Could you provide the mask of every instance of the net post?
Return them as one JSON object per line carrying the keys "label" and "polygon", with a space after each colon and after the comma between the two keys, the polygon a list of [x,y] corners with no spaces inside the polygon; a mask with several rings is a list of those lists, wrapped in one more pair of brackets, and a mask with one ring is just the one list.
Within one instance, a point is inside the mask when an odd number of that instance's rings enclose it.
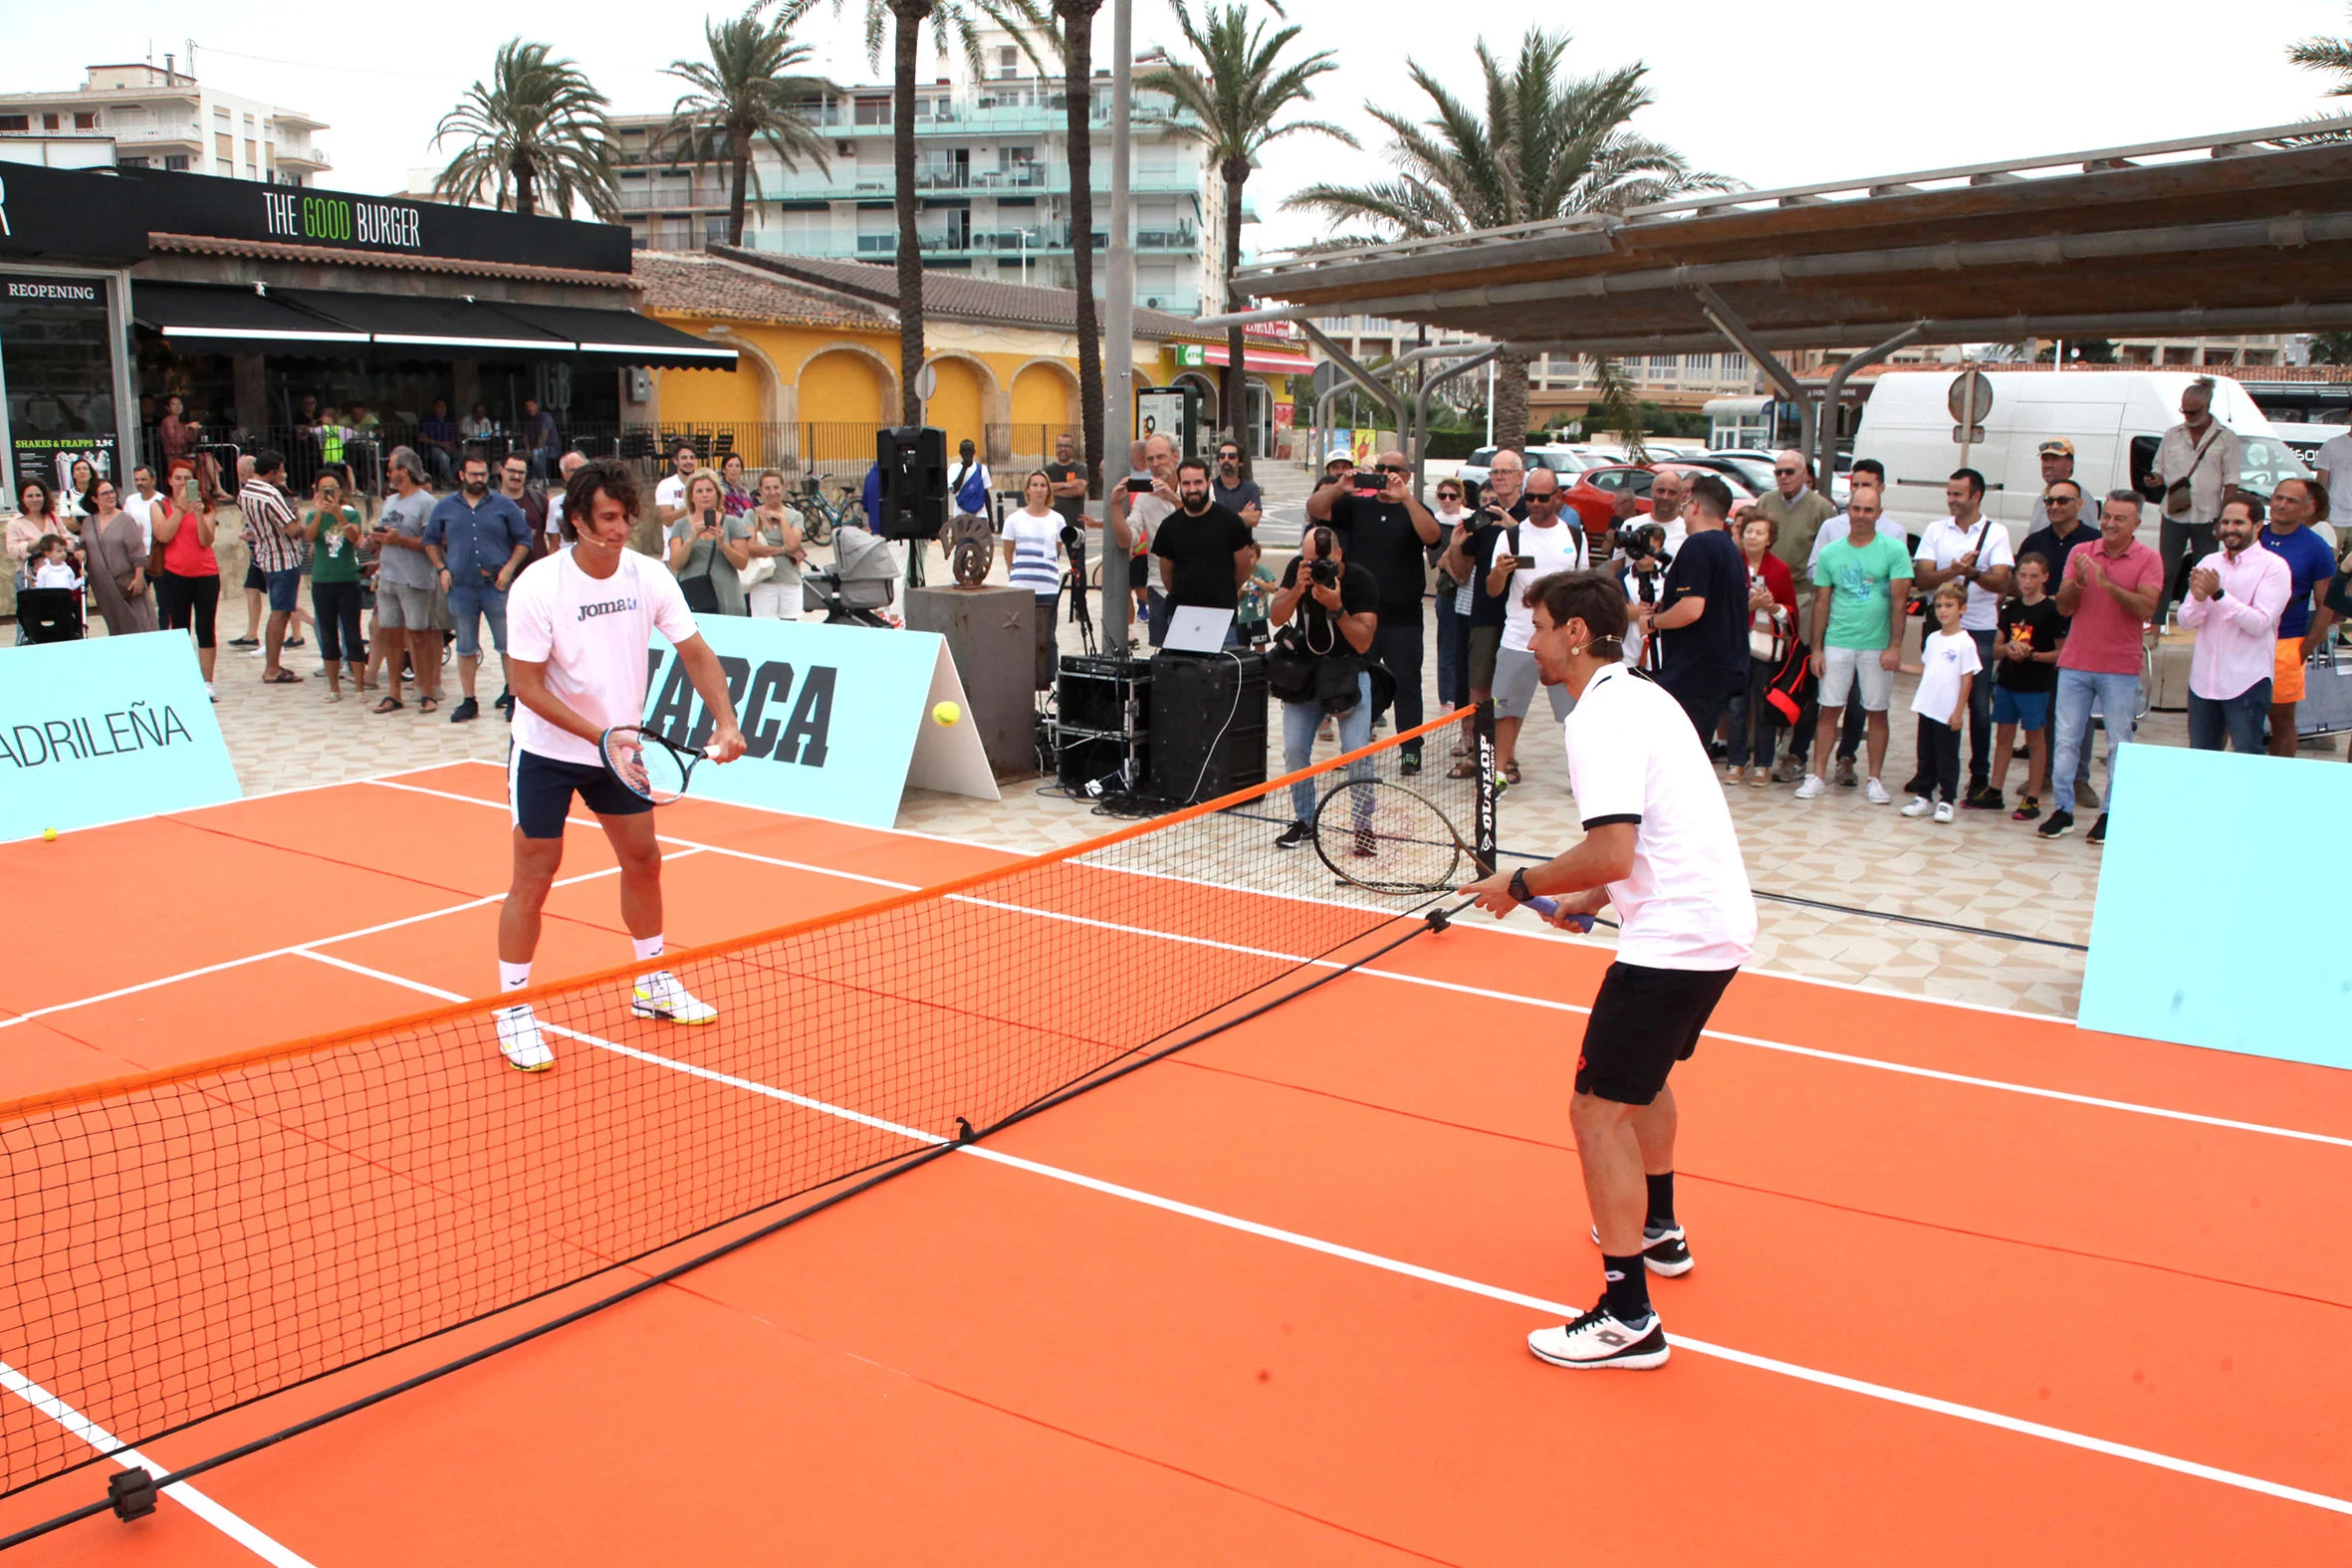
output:
{"label": "net post", "polygon": [[1499,779],[1496,763],[1495,702],[1490,698],[1477,703],[1474,723],[1476,775],[1476,840],[1474,848],[1482,876],[1493,874],[1499,862],[1498,796]]}

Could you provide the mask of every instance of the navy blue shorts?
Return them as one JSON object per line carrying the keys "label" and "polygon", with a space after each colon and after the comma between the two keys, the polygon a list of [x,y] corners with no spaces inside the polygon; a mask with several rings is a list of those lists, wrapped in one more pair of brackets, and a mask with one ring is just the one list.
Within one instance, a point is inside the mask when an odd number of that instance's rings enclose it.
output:
{"label": "navy blue shorts", "polygon": [[1653,1103],[1674,1065],[1692,1055],[1714,1009],[1737,971],[1668,970],[1616,961],[1609,966],[1588,1016],[1574,1081],[1574,1091],[1623,1104],[1645,1106]]}
{"label": "navy blue shorts", "polygon": [[653,809],[653,803],[618,783],[604,767],[549,758],[515,746],[510,752],[509,774],[511,820],[529,839],[560,839],[563,834],[574,793],[598,817],[639,814]]}

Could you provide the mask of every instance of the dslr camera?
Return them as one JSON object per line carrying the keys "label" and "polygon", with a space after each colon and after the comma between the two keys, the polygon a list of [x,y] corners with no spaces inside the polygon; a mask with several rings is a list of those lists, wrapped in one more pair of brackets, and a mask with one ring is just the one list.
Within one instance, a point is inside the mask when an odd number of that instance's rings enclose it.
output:
{"label": "dslr camera", "polygon": [[1339,567],[1337,562],[1325,558],[1318,558],[1308,562],[1309,580],[1315,585],[1323,587],[1334,587],[1339,579]]}

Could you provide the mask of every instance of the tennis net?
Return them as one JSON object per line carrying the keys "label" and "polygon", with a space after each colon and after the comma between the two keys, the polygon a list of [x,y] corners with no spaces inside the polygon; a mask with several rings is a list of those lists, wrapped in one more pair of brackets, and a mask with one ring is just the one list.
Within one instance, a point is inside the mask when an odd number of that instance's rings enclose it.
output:
{"label": "tennis net", "polygon": [[[695,1028],[634,1016],[628,968],[495,1000],[531,1002],[558,1059],[550,1072],[518,1074],[502,1058],[488,1001],[0,1107],[0,1495],[483,1320],[568,1319],[583,1281],[625,1268],[622,1295],[698,1241],[733,1246],[880,1175],[908,1167],[1296,996],[1422,930],[1431,892],[1376,893],[1333,874],[1351,852],[1382,860],[1371,812],[1324,812],[1350,826],[1344,843],[1278,847],[1277,835],[1330,795],[1395,784],[1492,860],[1491,771],[1450,778],[1451,717],[1297,775],[976,876],[666,958],[664,964],[720,1014]],[[1429,836],[1401,848],[1428,884],[1472,879],[1473,853]],[[1406,751],[1426,739],[1433,766],[1410,777]]]}

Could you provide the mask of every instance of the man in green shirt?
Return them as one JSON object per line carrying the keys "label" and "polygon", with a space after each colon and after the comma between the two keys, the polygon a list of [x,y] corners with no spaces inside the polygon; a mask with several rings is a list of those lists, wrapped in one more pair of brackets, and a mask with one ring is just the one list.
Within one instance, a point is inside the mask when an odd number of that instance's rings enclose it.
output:
{"label": "man in green shirt", "polygon": [[[1888,710],[1904,621],[1899,613],[1914,571],[1904,539],[1877,532],[1882,505],[1875,488],[1856,487],[1845,510],[1851,533],[1823,550],[1817,564],[1811,621],[1812,668],[1819,685],[1819,723],[1812,756],[1816,767],[1833,753],[1843,708],[1851,694],[1866,713],[1866,797],[1874,804],[1890,803],[1880,776],[1888,744]],[[1797,799],[1815,798],[1827,787],[1817,772],[1808,772],[1795,791]]]}
{"label": "man in green shirt", "polygon": [[1800,595],[1808,584],[1808,567],[1816,535],[1823,523],[1839,511],[1829,497],[1810,487],[1806,463],[1802,455],[1792,450],[1777,453],[1773,465],[1775,490],[1759,499],[1755,507],[1778,526],[1773,552],[1787,565]]}

